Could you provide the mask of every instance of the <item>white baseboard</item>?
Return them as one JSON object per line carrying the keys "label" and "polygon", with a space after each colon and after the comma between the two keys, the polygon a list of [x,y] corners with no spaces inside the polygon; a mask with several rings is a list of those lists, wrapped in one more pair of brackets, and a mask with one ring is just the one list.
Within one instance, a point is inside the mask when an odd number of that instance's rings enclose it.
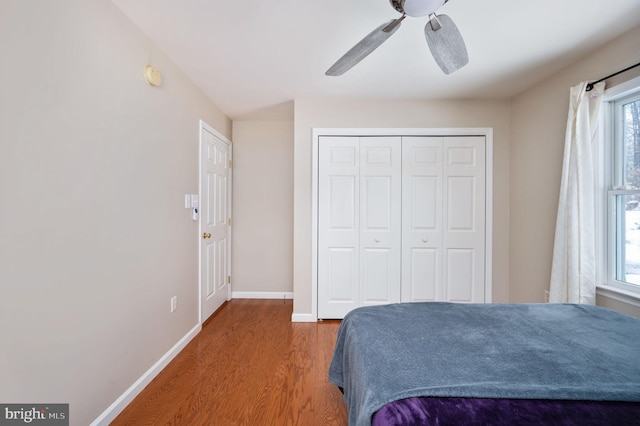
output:
{"label": "white baseboard", "polygon": [[293,313],[292,316],[291,321],[294,322],[317,322],[317,318],[316,318],[311,314],[299,314]]}
{"label": "white baseboard", "polygon": [[293,292],[252,292],[232,291],[232,299],[275,299],[279,300],[286,299],[293,299]]}
{"label": "white baseboard", "polygon": [[106,426],[118,416],[124,409],[168,364],[202,329],[201,324],[197,324],[184,336],[164,355],[131,386],[97,418],[91,424],[91,426]]}

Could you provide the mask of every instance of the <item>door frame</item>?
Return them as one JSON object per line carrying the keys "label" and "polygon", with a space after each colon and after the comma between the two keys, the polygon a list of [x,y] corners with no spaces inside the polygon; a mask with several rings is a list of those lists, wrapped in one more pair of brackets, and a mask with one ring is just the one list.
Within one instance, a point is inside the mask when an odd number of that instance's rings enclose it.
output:
{"label": "door frame", "polygon": [[319,166],[319,138],[323,136],[401,136],[484,136],[486,144],[485,149],[485,280],[485,303],[492,303],[492,247],[493,225],[493,128],[312,128],[312,212],[311,228],[312,236],[312,309],[311,316],[314,321],[318,321],[318,190],[319,180],[318,176]]}
{"label": "door frame", "polygon": [[[199,135],[198,172],[198,195],[200,202],[202,199],[202,179],[204,171],[202,167],[203,137],[203,131],[207,131],[212,134],[215,138],[228,145],[229,151],[229,160],[232,161],[232,141],[201,119],[199,122]],[[202,289],[204,284],[202,274],[202,240],[201,236],[202,232],[202,205],[199,201],[198,230],[197,236],[198,242],[198,280],[197,284],[198,298],[198,323],[203,324],[202,313]],[[228,217],[232,218],[232,167],[229,167],[230,172],[228,178]],[[227,258],[228,275],[232,276],[231,266],[232,227],[230,224],[229,229],[229,240]],[[227,288],[227,300],[231,300],[232,296],[231,286],[233,282],[229,282]]]}

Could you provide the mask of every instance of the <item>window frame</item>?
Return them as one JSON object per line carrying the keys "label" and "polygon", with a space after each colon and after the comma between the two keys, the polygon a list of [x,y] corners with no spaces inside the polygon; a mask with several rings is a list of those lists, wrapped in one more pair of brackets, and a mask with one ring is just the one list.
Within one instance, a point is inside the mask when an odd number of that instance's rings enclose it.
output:
{"label": "window frame", "polygon": [[599,143],[596,149],[596,168],[598,177],[596,181],[596,199],[598,204],[596,210],[597,241],[598,256],[601,260],[597,266],[598,276],[598,294],[638,306],[640,306],[640,285],[632,284],[617,279],[617,272],[623,257],[617,257],[618,242],[621,234],[616,226],[617,215],[624,215],[625,210],[619,206],[616,210],[616,203],[621,204],[615,199],[622,195],[637,194],[639,190],[629,190],[622,187],[623,171],[622,156],[620,150],[624,148],[617,138],[622,138],[622,120],[617,120],[616,108],[621,108],[621,104],[633,100],[640,99],[640,76],[605,91],[600,117],[601,121]]}

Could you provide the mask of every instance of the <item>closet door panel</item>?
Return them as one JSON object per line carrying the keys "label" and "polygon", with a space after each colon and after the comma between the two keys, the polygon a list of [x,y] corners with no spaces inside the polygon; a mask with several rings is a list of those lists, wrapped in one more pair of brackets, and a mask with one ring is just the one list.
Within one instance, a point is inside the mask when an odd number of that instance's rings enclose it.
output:
{"label": "closet door panel", "polygon": [[393,193],[392,195],[393,180],[393,176],[364,176],[361,189],[364,202],[363,209],[363,217],[364,221],[363,226],[363,230],[370,231],[370,235],[388,235],[392,230],[391,224],[393,213]]}
{"label": "closet door panel", "polygon": [[389,303],[393,299],[395,291],[391,287],[389,282],[392,277],[393,271],[393,254],[391,249],[383,248],[367,248],[362,251],[361,263],[363,276],[362,276],[360,294],[362,295],[361,299],[362,305],[385,303]]}
{"label": "closet door panel", "polygon": [[475,210],[476,190],[477,184],[475,176],[448,176],[447,181],[447,203],[446,208],[447,218],[447,230],[453,232],[474,232],[474,228],[478,225],[474,219],[476,218]]}
{"label": "closet door panel", "polygon": [[402,141],[402,229],[402,302],[440,300],[442,290],[442,256],[441,252],[442,238],[442,137],[404,137]]}
{"label": "closet door panel", "polygon": [[353,266],[357,266],[357,252],[354,248],[346,247],[330,247],[327,249],[328,263],[328,276],[329,280],[328,295],[328,301],[331,303],[353,303],[357,298],[357,269]]}
{"label": "closet door panel", "polygon": [[443,177],[444,182],[443,201],[445,212],[443,226],[444,271],[445,294],[443,301],[484,303],[485,232],[485,137],[445,137],[443,145],[444,160]]}
{"label": "closet door panel", "polygon": [[399,137],[361,137],[360,142],[360,305],[366,305],[396,302],[400,302],[401,258],[401,141]]}
{"label": "closet door panel", "polygon": [[359,163],[360,159],[358,138],[340,137],[322,137],[319,144],[318,193],[318,318],[342,318],[350,310],[359,305],[359,219]]}
{"label": "closet door panel", "polygon": [[411,252],[403,253],[404,262],[409,262],[409,281],[405,287],[409,288],[410,301],[436,301],[441,278],[439,272],[442,261],[440,257],[440,250],[432,248],[412,248]]}
{"label": "closet door panel", "polygon": [[473,290],[476,283],[474,274],[476,255],[475,250],[471,249],[446,249],[447,279],[445,287],[446,291],[446,301],[455,302],[474,302],[473,295]]}
{"label": "closet door panel", "polygon": [[440,195],[441,177],[437,175],[413,175],[408,178],[408,195],[411,201],[410,206],[410,219],[411,229],[418,231],[437,233],[440,226],[440,210],[441,206]]}
{"label": "closet door panel", "polygon": [[357,191],[356,185],[357,181],[357,176],[344,176],[338,175],[336,176],[328,176],[328,188],[327,200],[329,204],[329,210],[328,227],[332,230],[355,230],[357,222],[357,208],[355,195]]}

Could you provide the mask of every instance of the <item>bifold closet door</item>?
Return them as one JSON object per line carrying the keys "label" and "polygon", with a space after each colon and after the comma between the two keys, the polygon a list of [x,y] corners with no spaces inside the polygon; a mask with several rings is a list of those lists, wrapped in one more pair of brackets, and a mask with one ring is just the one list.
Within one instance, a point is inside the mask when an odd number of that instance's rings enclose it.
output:
{"label": "bifold closet door", "polygon": [[359,138],[353,137],[321,137],[319,141],[318,170],[318,318],[342,318],[349,311],[359,306],[359,221],[360,178],[359,165],[360,161]]}
{"label": "bifold closet door", "polygon": [[443,202],[442,198],[443,174],[443,137],[405,137],[403,141],[403,152],[402,187],[403,195],[402,224],[403,229],[402,242],[402,301],[443,301],[442,266]]}
{"label": "bifold closet door", "polygon": [[484,303],[485,278],[485,137],[466,136],[462,137],[403,137],[403,198],[402,301],[442,301]]}
{"label": "bifold closet door", "polygon": [[444,208],[443,221],[443,249],[444,263],[443,267],[444,301],[485,303],[485,244],[486,212],[485,203],[486,179],[485,138],[477,136],[466,136],[464,137],[443,137],[443,204]]}
{"label": "bifold closet door", "polygon": [[360,137],[360,144],[360,306],[399,302],[401,297],[401,195],[401,137]]}
{"label": "bifold closet door", "polygon": [[318,197],[318,318],[343,318],[346,313],[359,306],[396,302],[400,301],[401,241],[401,145],[399,137],[321,137],[319,141]]}

